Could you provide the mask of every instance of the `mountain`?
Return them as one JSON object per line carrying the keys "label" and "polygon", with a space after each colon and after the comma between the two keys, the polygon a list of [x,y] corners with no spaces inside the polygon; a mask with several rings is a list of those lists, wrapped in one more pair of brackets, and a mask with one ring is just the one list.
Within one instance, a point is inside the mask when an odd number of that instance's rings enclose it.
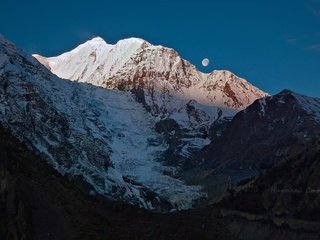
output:
{"label": "mountain", "polygon": [[319,215],[320,211],[320,187],[319,183],[320,173],[319,165],[320,155],[320,99],[306,96],[288,90],[284,90],[277,94],[257,100],[250,106],[236,114],[230,121],[218,122],[212,125],[210,131],[212,142],[187,161],[181,174],[188,183],[201,184],[208,195],[208,201],[220,209],[224,223],[236,238],[248,240],[265,239],[319,239],[320,227]]}
{"label": "mountain", "polygon": [[[206,181],[210,184],[211,194],[215,195],[219,195],[228,189],[242,181],[247,181],[258,175],[265,170],[283,164],[289,160],[300,155],[304,155],[306,151],[306,146],[311,146],[320,139],[320,99],[310,97],[295,93],[289,90],[285,90],[273,96],[269,96],[258,100],[244,110],[236,114],[231,121],[226,124],[223,129],[212,127],[211,132],[212,142],[205,147],[196,155],[186,163],[185,168],[194,171],[195,166],[200,167],[195,175],[197,180],[192,182],[202,182]],[[211,188],[214,181],[218,186]]]}
{"label": "mountain", "polygon": [[[320,99],[306,96],[285,89],[272,97],[265,94],[247,107],[245,100],[253,88],[243,80],[226,71],[217,71],[207,75],[200,73],[200,80],[190,81],[194,67],[183,60],[173,57],[180,66],[174,69],[175,61],[169,62],[169,70],[161,72],[168,64],[159,60],[167,55],[165,47],[163,56],[153,51],[149,58],[159,61],[155,66],[148,61],[128,67],[126,64],[134,59],[128,49],[159,48],[137,39],[124,40],[112,53],[121,58],[110,63],[110,69],[117,69],[106,79],[101,79],[101,85],[89,83],[93,78],[71,81],[57,77],[49,71],[53,66],[47,58],[37,56],[42,65],[0,35],[0,238],[9,239],[99,239],[103,238],[120,239],[180,239],[231,239],[319,239],[320,225],[319,171],[320,143]],[[98,73],[91,69],[92,63],[88,64],[88,56],[70,58],[78,52],[74,50],[63,57],[88,67],[82,76],[92,76]],[[220,77],[204,91],[209,95],[193,95],[198,85],[207,81],[210,75]],[[88,41],[92,45],[104,49],[106,44],[101,38]],[[171,213],[152,213],[138,207],[160,211],[171,211]],[[72,63],[68,69],[75,74],[79,72]],[[141,66],[148,66],[148,70],[140,72]],[[168,78],[161,78],[161,74],[169,72]],[[176,211],[196,207],[200,208],[187,211]],[[150,56],[145,52],[140,56]],[[165,86],[164,91],[158,86]]]}
{"label": "mountain", "polygon": [[298,151],[298,149],[320,137],[320,99],[309,97],[295,93],[289,90],[284,90],[276,95],[257,100],[247,108],[236,115],[221,136],[217,138],[216,142],[208,145],[206,148],[208,163],[213,166],[218,165],[223,168],[227,166],[236,169],[261,169],[278,164],[293,153]]}
{"label": "mountain", "polygon": [[116,90],[108,90],[87,84],[63,80],[55,76],[45,68],[36,60],[17,48],[3,37],[0,37],[0,126],[10,130],[12,134],[34,151],[41,154],[57,171],[72,178],[82,178],[92,186],[93,193],[101,194],[111,199],[122,200],[133,203],[145,208],[163,210],[190,208],[205,196],[200,186],[188,186],[181,180],[174,177],[176,168],[163,165],[162,156],[167,147],[162,136],[155,131],[154,127],[155,123],[154,118],[149,115],[140,103],[136,102],[134,96],[129,92],[124,92]]}
{"label": "mountain", "polygon": [[[71,51],[55,57],[46,58],[39,55],[32,55],[37,59],[53,73],[62,78],[80,82],[88,83],[105,88],[132,91],[138,101],[142,103],[146,109],[154,117],[156,122],[164,125],[173,120],[179,128],[166,133],[167,142],[170,146],[170,151],[166,154],[172,158],[168,161],[172,163],[174,159],[180,159],[175,162],[182,162],[210,142],[207,132],[211,125],[218,120],[234,116],[236,112],[248,106],[257,99],[268,95],[264,92],[253,86],[245,80],[226,70],[217,70],[207,74],[198,71],[195,66],[180,57],[175,50],[161,46],[155,46],[142,39],[132,38],[121,40],[114,45],[108,44],[101,38],[97,37],[82,44]],[[179,134],[175,131],[179,129]],[[173,141],[169,139],[179,139]]]}

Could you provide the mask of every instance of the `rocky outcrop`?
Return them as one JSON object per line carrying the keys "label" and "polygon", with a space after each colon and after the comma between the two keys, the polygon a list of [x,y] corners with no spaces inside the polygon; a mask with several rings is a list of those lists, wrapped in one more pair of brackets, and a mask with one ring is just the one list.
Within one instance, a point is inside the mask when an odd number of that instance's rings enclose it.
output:
{"label": "rocky outcrop", "polygon": [[155,126],[156,131],[160,133],[164,133],[168,134],[172,132],[180,129],[180,127],[176,122],[174,119],[163,119],[165,120],[161,120],[156,123]]}

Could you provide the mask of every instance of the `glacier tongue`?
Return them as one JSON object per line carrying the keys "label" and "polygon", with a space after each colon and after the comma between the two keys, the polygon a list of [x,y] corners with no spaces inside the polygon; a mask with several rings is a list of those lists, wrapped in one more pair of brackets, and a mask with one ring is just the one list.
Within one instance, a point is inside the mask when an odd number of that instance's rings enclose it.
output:
{"label": "glacier tongue", "polygon": [[[141,104],[137,103],[131,94],[127,92],[113,91],[106,91],[103,89],[96,89],[91,92],[87,98],[83,98],[85,102],[90,102],[90,99],[100,99],[100,105],[97,101],[94,106],[99,106],[97,110],[102,113],[99,118],[103,124],[109,128],[111,137],[109,145],[111,149],[110,159],[112,164],[108,169],[106,173],[108,177],[126,188],[126,194],[129,198],[138,197],[146,208],[152,207],[151,203],[146,202],[139,192],[139,183],[156,193],[161,197],[168,200],[172,204],[182,209],[191,207],[194,201],[204,196],[200,191],[200,187],[196,186],[186,186],[184,182],[164,174],[167,172],[174,174],[175,168],[161,165],[161,156],[167,147],[164,143],[161,135],[156,133],[154,129],[154,120],[143,108]],[[137,187],[133,188],[127,181],[134,181]],[[107,111],[106,115],[103,114]]]}
{"label": "glacier tongue", "polygon": [[[19,50],[13,45],[4,39],[0,37],[0,123],[11,130],[17,137],[42,154],[61,174],[80,175],[101,194],[116,199],[122,199],[128,202],[134,203],[146,208],[153,208],[161,206],[162,202],[167,202],[170,208],[186,209],[191,208],[196,201],[205,196],[199,186],[189,186],[173,176],[176,168],[164,166],[161,157],[166,147],[161,135],[154,131],[154,120],[129,92],[123,92],[115,90],[108,90],[84,83],[77,83],[60,79],[50,73],[36,61]],[[98,44],[105,44],[97,39]]]}

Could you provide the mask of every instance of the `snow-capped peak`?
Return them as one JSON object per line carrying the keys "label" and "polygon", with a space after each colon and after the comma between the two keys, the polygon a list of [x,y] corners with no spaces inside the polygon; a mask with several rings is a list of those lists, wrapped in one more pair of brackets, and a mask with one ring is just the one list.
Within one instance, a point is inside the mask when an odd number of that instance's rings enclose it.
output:
{"label": "snow-capped peak", "polygon": [[69,52],[64,53],[56,57],[47,58],[34,54],[33,56],[36,58],[55,74],[62,78],[83,82],[91,83],[95,85],[100,85],[103,80],[111,76],[120,69],[142,45],[149,45],[146,41],[136,38],[130,38],[118,41],[115,45],[108,44],[100,37],[96,37],[80,45]]}
{"label": "snow-capped peak", "polygon": [[179,98],[189,100],[195,100],[205,105],[212,106],[226,107],[239,110],[244,108],[258,98],[268,95],[245,80],[226,70],[216,70],[208,74],[203,73],[197,70],[195,66],[180,57],[175,50],[161,46],[155,46],[140,38],[131,38],[120,40],[115,45],[107,44],[101,37],[96,37],[79,46],[73,50],[56,57],[46,58],[37,55],[33,55],[55,74],[62,78],[76,81],[89,83],[106,88],[125,89],[129,90],[138,87],[144,88],[147,86],[157,92],[161,92],[165,91]]}
{"label": "snow-capped peak", "polygon": [[[141,44],[145,42],[147,43],[148,42],[143,39],[139,38],[132,37],[130,38],[123,39],[118,41],[115,45],[125,45],[137,43],[135,44]],[[148,45],[151,45],[149,42]]]}
{"label": "snow-capped peak", "polygon": [[111,46],[105,42],[101,37],[95,37],[78,46],[74,49],[69,52],[64,53],[60,55],[56,58],[51,58],[49,59],[53,60],[61,58],[61,60],[65,60],[69,58],[73,55],[78,54],[78,53],[81,54],[81,51],[86,50],[95,50],[104,51],[104,50],[109,48]]}
{"label": "snow-capped peak", "polygon": [[101,42],[105,42],[106,41],[102,38],[98,36],[93,38],[92,39],[87,41],[87,43]]}

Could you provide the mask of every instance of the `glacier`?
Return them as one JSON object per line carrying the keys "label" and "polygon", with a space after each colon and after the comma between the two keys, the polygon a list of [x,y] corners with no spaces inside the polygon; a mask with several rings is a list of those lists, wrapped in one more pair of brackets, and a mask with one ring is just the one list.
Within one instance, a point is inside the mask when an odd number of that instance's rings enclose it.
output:
{"label": "glacier", "polygon": [[166,202],[169,209],[184,209],[191,208],[197,201],[205,196],[200,186],[190,186],[174,176],[176,168],[163,165],[162,154],[167,147],[162,136],[154,130],[155,119],[148,114],[141,104],[137,102],[131,93],[117,90],[107,90],[90,84],[73,82],[61,79],[53,75],[36,60],[29,56],[1,37],[0,42],[0,124],[11,130],[15,136],[26,143],[30,147],[46,158],[51,165],[62,174],[72,176],[79,176],[92,185],[96,192],[109,198],[123,200],[150,209],[159,208],[162,202]]}

